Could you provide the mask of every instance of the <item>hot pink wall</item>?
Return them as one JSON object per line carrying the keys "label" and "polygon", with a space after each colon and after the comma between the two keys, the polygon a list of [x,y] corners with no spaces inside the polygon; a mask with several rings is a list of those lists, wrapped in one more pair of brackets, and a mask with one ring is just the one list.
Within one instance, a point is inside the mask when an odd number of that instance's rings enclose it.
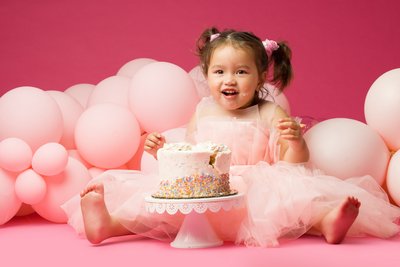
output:
{"label": "hot pink wall", "polygon": [[326,0],[280,1],[206,0],[145,1],[125,0],[38,0],[34,1],[12,0],[0,0],[0,95],[16,87],[26,85],[35,86],[45,90],[63,90],[77,83],[88,83],[95,84],[107,77],[114,75],[123,64],[136,58],[146,57],[174,63],[189,71],[196,65],[197,59],[194,54],[195,41],[204,28],[213,25],[254,31],[257,35],[278,40],[286,39],[292,47],[295,79],[286,92],[293,114],[318,118],[346,117],[364,121],[363,107],[366,94],[373,81],[386,71],[400,67],[400,0]]}

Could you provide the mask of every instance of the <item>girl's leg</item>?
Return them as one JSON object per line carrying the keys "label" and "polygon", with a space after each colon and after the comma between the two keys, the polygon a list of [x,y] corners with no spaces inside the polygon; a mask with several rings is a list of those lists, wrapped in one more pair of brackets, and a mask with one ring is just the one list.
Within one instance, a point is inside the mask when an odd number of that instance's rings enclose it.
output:
{"label": "girl's leg", "polygon": [[106,207],[104,200],[104,187],[102,183],[91,185],[84,190],[81,194],[81,206],[85,230],[86,236],[89,241],[94,244],[97,244],[108,238],[116,236],[129,235],[134,234],[124,227],[110,215]]}
{"label": "girl's leg", "polygon": [[313,226],[312,231],[316,231],[321,233],[325,238],[328,243],[333,244],[338,244],[342,242],[346,235],[349,229],[354,222],[357,216],[358,216],[359,208],[361,204],[357,198],[351,197],[347,197],[339,206],[332,210],[321,219],[318,223]]}

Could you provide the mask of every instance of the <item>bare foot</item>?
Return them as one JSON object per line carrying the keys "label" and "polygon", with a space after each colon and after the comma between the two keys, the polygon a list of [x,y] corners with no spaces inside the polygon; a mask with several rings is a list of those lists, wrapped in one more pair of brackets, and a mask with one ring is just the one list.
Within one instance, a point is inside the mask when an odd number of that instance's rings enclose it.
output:
{"label": "bare foot", "polygon": [[97,244],[108,238],[115,236],[131,234],[129,231],[117,222],[112,219],[106,207],[104,200],[104,188],[103,184],[94,184],[87,187],[81,194],[81,206],[85,230],[86,236],[89,241],[94,244]]}
{"label": "bare foot", "polygon": [[325,238],[328,243],[333,244],[338,244],[342,242],[345,237],[347,232],[351,226],[354,222],[359,212],[359,208],[361,204],[357,198],[353,197],[349,197],[344,201],[337,207],[330,212],[323,218],[319,224],[319,229]]}

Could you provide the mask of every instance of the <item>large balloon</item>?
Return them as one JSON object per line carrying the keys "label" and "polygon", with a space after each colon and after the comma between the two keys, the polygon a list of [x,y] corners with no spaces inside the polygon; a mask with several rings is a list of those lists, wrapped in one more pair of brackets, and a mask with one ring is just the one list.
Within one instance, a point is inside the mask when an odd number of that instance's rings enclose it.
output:
{"label": "large balloon", "polygon": [[367,124],[379,132],[389,148],[394,151],[396,151],[400,149],[400,92],[400,67],[387,72],[380,76],[371,86],[368,92],[365,100],[364,111]]}
{"label": "large balloon", "polygon": [[78,151],[82,158],[93,166],[106,169],[115,168],[127,163],[133,156],[136,152],[140,141],[140,130],[139,125],[135,117],[129,109],[113,104],[98,104],[89,108],[82,114],[77,123],[75,130],[75,139]]}
{"label": "large balloon", "polygon": [[72,149],[76,148],[74,137],[74,132],[76,123],[78,119],[84,110],[80,103],[74,98],[65,92],[51,90],[46,92],[50,94],[57,103],[62,113],[63,119],[63,133],[60,142],[66,149]]}
{"label": "large balloon", "polygon": [[29,168],[31,164],[32,156],[32,151],[30,147],[27,143],[22,140],[18,138],[6,138],[0,142],[0,168],[10,171],[15,172],[20,172],[25,170]]}
{"label": "large balloon", "polygon": [[195,107],[199,100],[193,81],[189,75],[181,68],[173,64],[165,62],[156,62],[143,67],[133,76],[129,96],[130,106],[141,126],[143,130],[149,133],[156,131],[160,132],[186,124],[190,119],[195,110]]}
{"label": "large balloon", "polygon": [[394,154],[390,160],[387,172],[386,183],[387,189],[390,196],[397,205],[400,206],[400,150]]}
{"label": "large balloon", "polygon": [[128,92],[130,87],[131,79],[124,76],[112,76],[103,80],[96,85],[88,100],[87,107],[90,107],[97,104],[111,103],[125,107],[129,109]]}
{"label": "large balloon", "polygon": [[367,125],[361,122],[355,120],[343,118],[336,118],[323,121],[315,125],[306,132],[304,136],[310,151],[310,161],[329,175],[332,175],[342,179],[359,176],[370,175],[380,184],[382,185],[385,179],[386,171],[390,155],[389,151],[384,142],[377,132]]}
{"label": "large balloon", "polygon": [[61,111],[56,102],[52,97],[43,90],[33,87],[25,86],[27,87],[19,87],[9,91],[0,98],[0,140],[10,137],[14,137],[19,138],[26,142],[34,152],[39,146],[49,142],[59,142],[61,138],[63,130],[63,119]]}
{"label": "large balloon", "polygon": [[156,60],[148,58],[139,58],[130,61],[123,65],[119,70],[116,75],[119,76],[123,76],[128,78],[132,78],[139,69],[148,64],[152,63],[157,62]]}
{"label": "large balloon", "polygon": [[87,103],[90,96],[95,87],[95,85],[91,84],[84,83],[80,84],[77,84],[70,87],[65,90],[64,92],[76,99],[81,105],[84,109],[87,107]]}
{"label": "large balloon", "polygon": [[88,171],[85,166],[73,158],[69,158],[67,166],[63,172],[55,176],[45,176],[44,179],[46,180],[47,188],[46,194],[42,200],[42,201],[36,204],[32,205],[33,209],[42,217],[52,222],[59,223],[66,223],[68,218],[60,206],[75,195],[80,193],[85,187],[91,178]]}
{"label": "large balloon", "polygon": [[18,198],[16,194],[14,189],[15,185],[15,173],[8,172],[0,168],[0,225],[5,223],[15,216],[21,206],[21,202]]}

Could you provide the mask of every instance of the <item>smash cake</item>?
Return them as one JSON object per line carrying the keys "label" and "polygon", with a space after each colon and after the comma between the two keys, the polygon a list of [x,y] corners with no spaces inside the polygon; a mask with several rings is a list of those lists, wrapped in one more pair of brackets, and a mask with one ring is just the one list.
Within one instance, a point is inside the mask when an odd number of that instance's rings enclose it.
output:
{"label": "smash cake", "polygon": [[231,189],[229,183],[229,174],[231,158],[231,152],[229,148],[222,144],[217,144],[209,142],[193,145],[186,143],[166,143],[163,148],[159,149],[157,153],[160,181],[158,191],[151,196],[158,198],[179,199],[190,198],[195,198],[218,197],[231,195],[237,192]]}

